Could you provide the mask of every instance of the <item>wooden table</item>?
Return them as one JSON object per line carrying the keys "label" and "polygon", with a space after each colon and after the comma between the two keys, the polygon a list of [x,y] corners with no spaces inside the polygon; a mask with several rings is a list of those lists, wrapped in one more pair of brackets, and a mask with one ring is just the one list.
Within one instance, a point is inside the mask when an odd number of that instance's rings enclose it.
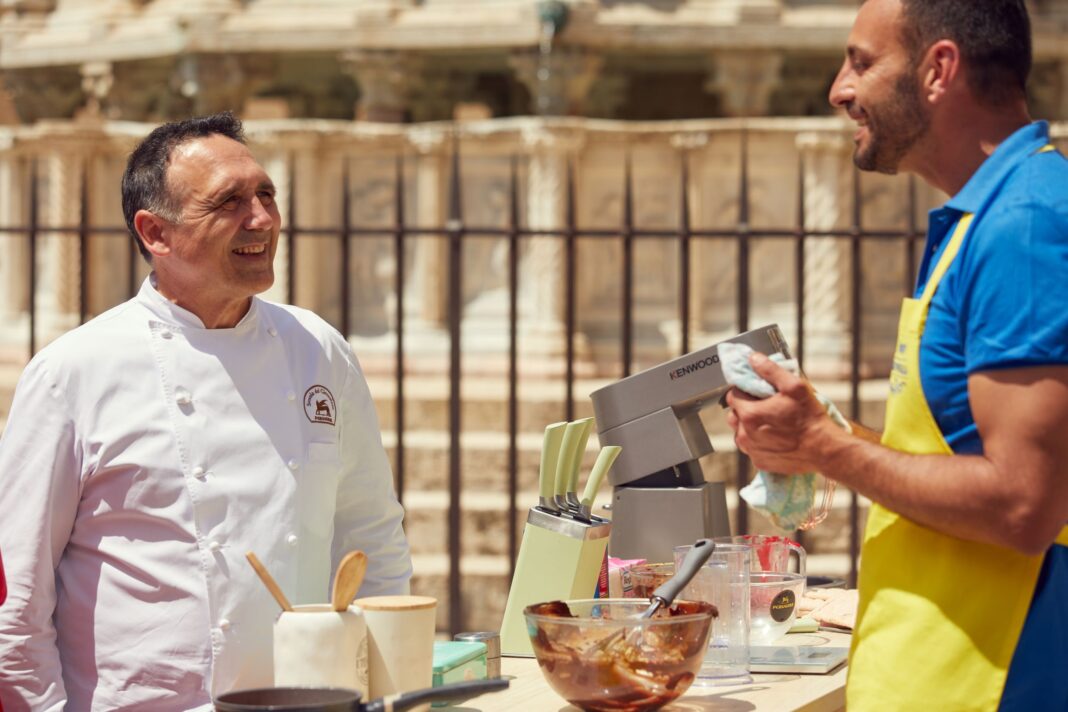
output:
{"label": "wooden table", "polygon": [[[692,687],[680,698],[664,708],[664,712],[695,712],[699,710],[714,710],[726,712],[837,712],[845,709],[846,665],[833,672],[825,675],[799,674],[753,674],[753,682],[743,685],[716,687]],[[568,704],[549,687],[533,658],[502,658],[502,676],[511,678],[510,688],[505,691],[468,700],[452,710],[474,712],[574,712],[578,709]],[[811,634],[792,634],[783,639],[782,643],[798,645],[823,645],[849,647],[850,637],[847,633],[820,632]]]}

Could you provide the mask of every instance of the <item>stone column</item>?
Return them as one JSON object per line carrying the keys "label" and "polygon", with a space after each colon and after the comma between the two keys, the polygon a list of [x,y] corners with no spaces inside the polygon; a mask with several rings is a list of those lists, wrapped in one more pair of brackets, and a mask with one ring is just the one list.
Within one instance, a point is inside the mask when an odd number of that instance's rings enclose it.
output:
{"label": "stone column", "polygon": [[736,50],[716,53],[711,59],[710,75],[705,87],[706,91],[720,95],[724,112],[729,116],[743,117],[768,116],[772,93],[778,88],[783,58],[781,53],[769,50],[740,51]]}
{"label": "stone column", "polygon": [[[850,285],[855,277],[850,270],[849,241],[830,237],[807,238],[804,269],[805,279],[806,346],[805,351],[806,371],[813,376],[837,377],[848,373],[850,353]],[[825,230],[848,227],[852,202],[852,182],[851,143],[840,133],[807,132],[798,134],[796,142],[804,161],[806,230]]]}
{"label": "stone column", "polygon": [[[521,141],[528,154],[528,176],[526,190],[526,224],[533,230],[561,230],[561,236],[530,237],[523,261],[521,290],[522,310],[526,317],[521,325],[524,332],[524,352],[538,352],[548,355],[559,354],[564,347],[566,311],[565,293],[567,276],[566,253],[563,232],[566,225],[568,163],[576,158],[586,136],[573,130],[549,127],[539,123],[530,123],[523,127]],[[580,355],[589,351],[580,333],[576,335],[576,352]],[[579,269],[591,269],[590,265],[579,265]],[[576,304],[576,313],[581,313],[581,304]]]}
{"label": "stone column", "polygon": [[582,115],[591,86],[601,70],[603,58],[583,49],[571,48],[560,48],[545,52],[533,50],[513,53],[508,60],[519,80],[530,91],[533,113],[544,116]]}
{"label": "stone column", "polygon": [[79,318],[80,264],[87,257],[79,251],[77,233],[49,231],[48,227],[76,228],[80,222],[81,188],[91,146],[104,138],[96,131],[72,132],[61,135],[54,134],[45,139],[38,161],[41,230],[37,247],[38,261],[38,289],[37,293],[38,347],[42,346],[60,334],[76,326]]}
{"label": "stone column", "polygon": [[[407,242],[409,249],[415,246],[408,294],[413,311],[405,314],[413,333],[424,333],[428,330],[439,330],[446,326],[448,301],[448,244],[446,239],[418,239]],[[448,132],[442,128],[422,126],[408,131],[408,140],[418,153],[415,159],[415,197],[414,224],[421,227],[445,225],[447,216],[447,178],[449,170]]]}
{"label": "stone column", "polygon": [[584,115],[597,118],[615,118],[620,107],[626,103],[629,81],[628,75],[623,72],[614,72],[600,75],[589,89],[589,93],[584,106]]}
{"label": "stone column", "polygon": [[[278,154],[269,163],[273,180],[282,180],[286,188],[282,198],[283,229],[295,217],[287,214],[290,191],[295,194],[297,235],[295,252],[291,257],[283,252],[283,258],[295,260],[294,283],[294,303],[315,311],[330,323],[340,326],[341,312],[341,292],[338,280],[336,241],[328,237],[310,237],[299,232],[299,228],[339,227],[344,152],[324,150],[322,138],[318,133],[301,131],[276,137]],[[282,270],[280,282],[285,282],[285,262],[276,258],[276,268]],[[288,184],[290,163],[294,184]]]}
{"label": "stone column", "polygon": [[411,53],[388,50],[359,50],[346,53],[342,58],[343,67],[356,79],[360,89],[360,96],[356,111],[357,120],[397,123],[407,121],[413,89],[413,78],[419,75],[422,68],[421,59]]}
{"label": "stone column", "polygon": [[[130,260],[134,259],[135,275],[147,274],[147,265],[136,249],[129,234],[90,233],[86,258],[90,269],[87,294],[87,313],[90,318],[129,298],[127,278]],[[125,226],[121,203],[120,186],[128,155],[137,143],[131,135],[97,140],[88,161],[88,183],[89,219],[91,227],[121,227]],[[135,291],[141,286],[136,275],[132,286]]]}
{"label": "stone column", "polygon": [[[252,130],[249,135],[251,150],[275,185],[277,204],[283,221],[274,262],[275,280],[271,288],[260,296],[267,299],[284,303],[288,301],[289,293],[288,266],[291,258],[285,229],[291,217],[288,213],[293,186],[291,182],[290,158],[308,154],[314,155],[316,147],[314,136],[307,133],[273,133],[261,135]],[[298,211],[297,219],[302,223],[305,216]],[[319,301],[313,296],[301,294],[313,302]],[[315,261],[315,255],[308,255],[309,259]],[[305,304],[297,297],[298,303]]]}
{"label": "stone column", "polygon": [[82,89],[86,98],[85,103],[80,112],[82,116],[99,117],[105,115],[105,102],[114,83],[114,75],[112,69],[112,63],[107,61],[96,61],[82,64],[80,68],[82,79]]}
{"label": "stone column", "polygon": [[[27,269],[28,249],[25,235],[17,233],[0,234],[0,345],[8,343],[24,344],[27,334],[29,273]],[[0,226],[24,226],[27,221],[27,193],[29,173],[25,159],[17,152],[14,135],[9,131],[4,131],[0,136],[0,195],[4,196],[0,203]]]}

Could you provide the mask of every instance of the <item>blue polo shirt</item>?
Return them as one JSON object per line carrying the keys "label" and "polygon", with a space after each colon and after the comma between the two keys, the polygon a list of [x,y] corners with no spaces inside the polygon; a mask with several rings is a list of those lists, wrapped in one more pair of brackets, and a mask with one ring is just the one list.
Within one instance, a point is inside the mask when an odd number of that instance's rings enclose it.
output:
{"label": "blue polo shirt", "polygon": [[[980,167],[961,191],[941,208],[930,212],[927,244],[919,272],[918,297],[963,211],[977,214],[974,223],[957,256],[940,283],[932,301],[921,342],[920,359],[921,380],[927,402],[948,444],[957,454],[980,454],[984,449],[968,403],[967,378],[974,372],[1068,363],[1068,161],[1059,152],[1037,153],[1049,143],[1047,123],[1038,121],[1014,132]],[[1068,710],[1068,547],[1055,546],[1046,554],[1030,611],[1014,655],[1000,710]],[[998,625],[997,611],[991,611],[990,625]]]}

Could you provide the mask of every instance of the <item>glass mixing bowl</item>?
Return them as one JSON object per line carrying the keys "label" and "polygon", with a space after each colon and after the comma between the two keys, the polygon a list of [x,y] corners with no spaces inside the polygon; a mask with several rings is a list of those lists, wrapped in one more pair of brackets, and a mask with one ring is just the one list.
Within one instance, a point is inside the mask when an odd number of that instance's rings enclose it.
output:
{"label": "glass mixing bowl", "polygon": [[584,710],[623,711],[654,710],[677,698],[689,688],[701,666],[707,647],[715,607],[707,602],[678,601],[647,619],[637,618],[649,605],[649,600],[627,599],[589,599],[551,602],[530,605],[524,611],[528,631],[539,666],[551,687],[568,702]]}

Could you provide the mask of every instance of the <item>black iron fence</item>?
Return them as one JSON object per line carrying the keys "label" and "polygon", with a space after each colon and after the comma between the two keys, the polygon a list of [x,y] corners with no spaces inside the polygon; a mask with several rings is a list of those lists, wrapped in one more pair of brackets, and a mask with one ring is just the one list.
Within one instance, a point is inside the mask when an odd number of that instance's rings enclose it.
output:
{"label": "black iron fence", "polygon": [[[619,309],[620,378],[629,374],[634,365],[635,265],[634,247],[638,240],[667,241],[677,247],[680,353],[691,351],[692,248],[702,240],[730,241],[735,245],[735,322],[739,332],[751,327],[751,245],[754,239],[783,238],[793,242],[796,355],[804,365],[806,354],[806,246],[812,238],[833,238],[846,244],[852,275],[849,291],[848,324],[850,338],[848,414],[860,416],[861,348],[864,315],[862,254],[872,241],[890,241],[900,244],[906,266],[900,293],[910,293],[923,229],[917,223],[916,185],[910,178],[906,189],[908,225],[896,230],[871,230],[862,225],[861,177],[853,172],[851,220],[846,228],[819,230],[807,228],[804,156],[801,160],[792,225],[754,230],[750,223],[749,137],[742,131],[736,225],[721,229],[701,229],[691,226],[690,165],[684,152],[677,175],[680,188],[677,223],[669,226],[639,227],[635,221],[634,182],[629,156],[622,171],[622,222],[616,229],[583,229],[576,220],[576,193],[573,165],[566,170],[566,202],[562,226],[546,230],[529,228],[521,220],[518,158],[511,159],[506,225],[490,228],[468,223],[463,213],[460,142],[452,143],[447,193],[447,218],[442,225],[412,225],[406,220],[405,156],[395,158],[392,227],[353,225],[349,171],[342,174],[340,216],[335,227],[303,227],[294,194],[296,175],[290,163],[289,187],[281,238],[287,244],[288,296],[293,301],[297,278],[297,241],[307,235],[336,240],[341,256],[337,262],[341,296],[339,330],[350,334],[350,253],[362,239],[390,234],[394,259],[393,290],[396,340],[394,418],[396,426],[395,472],[398,494],[404,500],[406,476],[405,408],[406,392],[405,253],[412,238],[431,237],[447,242],[446,324],[448,336],[448,473],[447,477],[448,623],[452,632],[466,628],[461,592],[462,514],[461,407],[464,252],[468,238],[489,237],[505,239],[508,305],[507,373],[508,557],[513,566],[518,546],[519,382],[518,326],[519,322],[520,251],[523,241],[538,237],[558,239],[563,245],[565,358],[563,419],[572,420],[575,414],[577,241],[584,238],[618,242],[622,246],[621,299]],[[0,237],[26,241],[25,266],[28,276],[28,351],[35,352],[39,344],[38,309],[38,243],[43,232],[75,239],[79,249],[79,321],[87,319],[90,261],[85,258],[90,240],[105,234],[120,240],[124,227],[93,225],[89,211],[88,180],[82,179],[80,217],[77,225],[41,226],[36,163],[29,170],[27,224],[0,226]],[[858,499],[853,494],[849,512],[850,577],[855,580],[860,535]],[[124,273],[127,294],[136,292],[140,259],[131,243],[128,263],[109,268]],[[752,474],[746,456],[737,454],[736,481],[742,487]],[[738,501],[736,528],[747,532],[749,520],[744,502]]]}

